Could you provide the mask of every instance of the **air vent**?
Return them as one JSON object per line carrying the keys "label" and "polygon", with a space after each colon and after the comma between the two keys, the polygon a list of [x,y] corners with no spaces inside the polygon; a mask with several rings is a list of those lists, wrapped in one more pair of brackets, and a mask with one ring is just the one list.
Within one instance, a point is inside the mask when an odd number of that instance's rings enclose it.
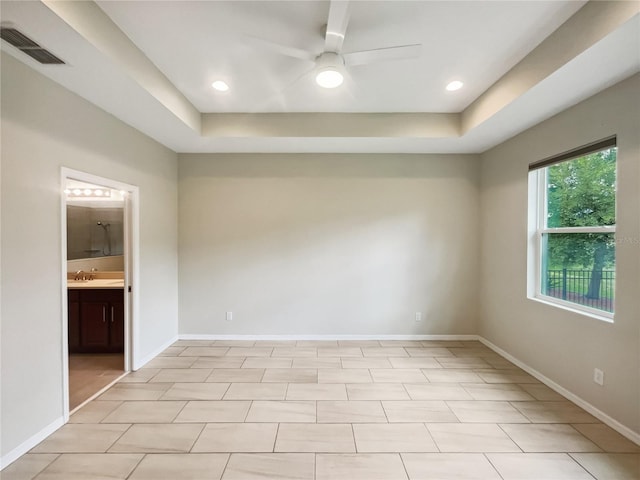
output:
{"label": "air vent", "polygon": [[27,37],[19,31],[13,28],[2,27],[0,37],[8,42],[12,45],[20,49],[25,48],[39,48],[39,45]]}
{"label": "air vent", "polygon": [[32,49],[21,49],[24,53],[30,56],[40,63],[43,64],[62,64],[66,63],[48,51],[44,49],[40,48],[34,48]]}
{"label": "air vent", "polygon": [[1,38],[42,64],[64,64],[65,62],[45,49],[16,29],[8,27],[2,27],[0,30],[0,38]]}

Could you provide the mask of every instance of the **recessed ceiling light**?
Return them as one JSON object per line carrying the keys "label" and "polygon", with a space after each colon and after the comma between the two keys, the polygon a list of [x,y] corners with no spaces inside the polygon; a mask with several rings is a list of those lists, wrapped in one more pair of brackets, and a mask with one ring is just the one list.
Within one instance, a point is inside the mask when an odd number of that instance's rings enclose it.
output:
{"label": "recessed ceiling light", "polygon": [[223,81],[219,80],[212,82],[212,87],[216,90],[221,92],[225,92],[229,90],[229,87],[227,83]]}
{"label": "recessed ceiling light", "polygon": [[458,90],[464,86],[463,82],[456,80],[451,82],[446,86],[446,90],[450,91],[454,91]]}

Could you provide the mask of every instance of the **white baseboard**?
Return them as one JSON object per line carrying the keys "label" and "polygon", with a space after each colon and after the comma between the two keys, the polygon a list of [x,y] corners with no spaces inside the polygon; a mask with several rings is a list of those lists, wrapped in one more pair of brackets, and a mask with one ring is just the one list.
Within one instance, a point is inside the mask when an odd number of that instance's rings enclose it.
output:
{"label": "white baseboard", "polygon": [[342,340],[440,340],[463,341],[469,341],[478,340],[478,335],[414,335],[410,334],[404,335],[316,335],[242,335],[236,334],[230,335],[202,334],[179,334],[179,340],[261,340],[278,341],[311,340],[323,341]]}
{"label": "white baseboard", "polygon": [[147,355],[141,359],[134,362],[132,366],[132,371],[135,371],[141,368],[169,347],[179,339],[179,337],[175,336]]}
{"label": "white baseboard", "polygon": [[520,368],[539,380],[544,384],[580,407],[619,433],[640,446],[640,433],[633,431],[580,397],[571,392],[555,382],[494,344],[479,335],[478,340],[485,345]]}
{"label": "white baseboard", "polygon": [[59,417],[59,418],[23,442],[0,459],[0,470],[5,468],[41,442],[50,435],[63,426],[65,422],[63,417]]}

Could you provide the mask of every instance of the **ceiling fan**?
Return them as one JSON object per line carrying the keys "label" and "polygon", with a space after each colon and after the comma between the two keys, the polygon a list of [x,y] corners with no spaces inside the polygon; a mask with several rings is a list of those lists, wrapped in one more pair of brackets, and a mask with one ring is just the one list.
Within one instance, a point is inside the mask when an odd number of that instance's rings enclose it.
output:
{"label": "ceiling fan", "polygon": [[345,53],[341,52],[349,20],[349,1],[343,1],[331,0],[325,35],[324,50],[318,55],[295,47],[278,44],[264,39],[254,39],[284,55],[306,61],[315,63],[314,67],[305,73],[315,70],[315,80],[318,85],[325,88],[334,88],[340,86],[343,82],[347,67],[362,65],[386,61],[414,58],[419,57],[422,44],[412,44]]}

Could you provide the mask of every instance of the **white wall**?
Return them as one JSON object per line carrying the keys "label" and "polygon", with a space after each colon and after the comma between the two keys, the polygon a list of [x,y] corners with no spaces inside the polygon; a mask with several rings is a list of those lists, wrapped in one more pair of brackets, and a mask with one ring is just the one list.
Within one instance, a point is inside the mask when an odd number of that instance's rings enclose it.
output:
{"label": "white wall", "polygon": [[61,339],[61,193],[60,174],[63,166],[140,186],[140,348],[138,354],[143,357],[152,353],[177,334],[177,177],[176,154],[2,53],[2,145],[1,204],[2,240],[1,263],[2,297],[1,354],[2,366],[1,419],[2,425],[1,452],[3,456],[63,415]]}
{"label": "white wall", "polygon": [[[634,431],[640,431],[640,194],[640,77],[636,75],[517,136],[482,155],[481,205],[483,230],[482,243],[481,311],[480,334],[492,342]],[[608,136],[617,134],[618,144],[617,262],[615,322],[609,323],[527,299],[527,171],[529,163]],[[605,371],[605,386],[599,386],[592,381],[594,366]]]}
{"label": "white wall", "polygon": [[[478,260],[478,157],[473,155],[237,155],[183,154],[179,156],[179,247],[180,333],[189,334],[470,334],[476,332]],[[414,322],[416,311],[424,312],[423,323]],[[233,311],[233,321],[225,321],[225,311]]]}

